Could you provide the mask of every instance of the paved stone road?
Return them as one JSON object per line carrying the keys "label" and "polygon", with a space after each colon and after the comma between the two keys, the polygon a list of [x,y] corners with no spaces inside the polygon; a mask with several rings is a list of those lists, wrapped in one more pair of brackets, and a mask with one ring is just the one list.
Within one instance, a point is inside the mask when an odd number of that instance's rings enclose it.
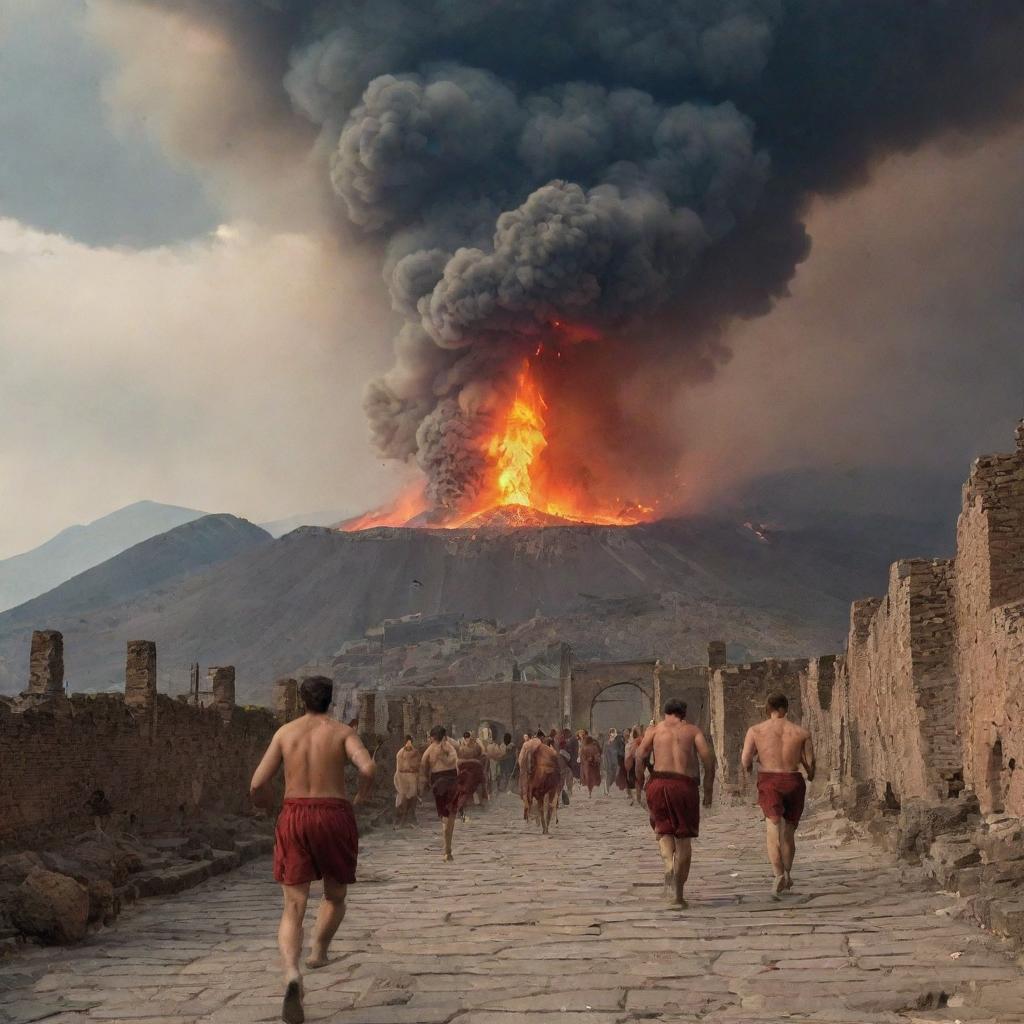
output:
{"label": "paved stone road", "polygon": [[[953,916],[954,898],[929,892],[861,841],[841,841],[828,814],[810,818],[795,876],[797,892],[780,904],[769,900],[760,826],[746,809],[718,809],[708,816],[696,852],[687,913],[662,909],[659,859],[644,815],[617,796],[577,802],[563,812],[555,834],[545,841],[519,819],[519,805],[509,796],[456,831],[456,862],[442,865],[434,828],[368,837],[364,845],[360,885],[353,889],[348,919],[333,947],[335,962],[307,978],[307,1020],[363,1024],[613,1024],[629,1021],[684,1022],[981,1022],[1024,1022],[1024,973],[1003,945]],[[274,940],[279,899],[264,861],[177,897],[146,901],[77,949],[30,952],[0,966],[0,1020],[5,1024],[117,1021],[150,1024],[244,1024],[277,1018],[280,994]]]}

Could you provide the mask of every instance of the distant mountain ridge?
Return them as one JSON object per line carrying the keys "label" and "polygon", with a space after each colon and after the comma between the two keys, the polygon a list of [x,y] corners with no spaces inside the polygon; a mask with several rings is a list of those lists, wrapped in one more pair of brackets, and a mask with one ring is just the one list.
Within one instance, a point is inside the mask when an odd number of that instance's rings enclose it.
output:
{"label": "distant mountain ridge", "polygon": [[202,511],[150,501],[139,501],[89,523],[70,526],[36,548],[0,561],[0,611],[17,606],[57,586],[76,575],[111,558],[136,544],[205,515]]}
{"label": "distant mountain ridge", "polygon": [[[0,614],[0,692],[17,692],[25,686],[30,635],[33,629],[54,628],[66,634],[65,660],[67,676],[74,689],[103,688],[120,681],[127,639],[149,639],[150,623],[137,622],[140,634],[129,636],[118,627],[138,601],[158,620],[164,610],[163,602],[194,575],[259,545],[273,543],[270,534],[247,521],[227,514],[204,516],[146,540],[67,581],[48,592]],[[77,639],[84,635],[102,652],[98,664],[90,661]]]}
{"label": "distant mountain ridge", "polygon": [[101,578],[121,581],[105,589],[94,581],[72,581],[37,602],[0,616],[0,693],[22,688],[31,628],[62,629],[68,676],[75,689],[104,688],[121,680],[126,639],[156,640],[161,688],[181,692],[189,663],[236,665],[239,699],[268,699],[270,681],[305,664],[330,660],[342,645],[384,619],[411,614],[457,613],[512,624],[543,617],[563,639],[608,657],[657,657],[682,663],[699,663],[708,637],[720,637],[757,656],[825,653],[839,649],[846,631],[850,600],[883,589],[890,560],[934,553],[937,541],[917,524],[846,522],[835,528],[758,531],[733,520],[699,517],[622,527],[560,526],[556,528],[431,530],[382,528],[353,533],[303,527],[273,542],[260,528],[238,552],[174,578],[156,543],[106,562]]}

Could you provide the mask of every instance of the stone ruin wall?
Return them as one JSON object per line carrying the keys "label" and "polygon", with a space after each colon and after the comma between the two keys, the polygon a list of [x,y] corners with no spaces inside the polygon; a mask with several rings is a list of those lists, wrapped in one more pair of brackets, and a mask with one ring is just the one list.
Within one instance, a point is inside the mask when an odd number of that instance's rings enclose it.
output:
{"label": "stone ruin wall", "polygon": [[156,693],[156,650],[150,642],[128,644],[125,694],[63,696],[63,646],[59,633],[48,631],[34,635],[29,688],[21,698],[0,701],[0,848],[27,848],[93,828],[93,817],[86,805],[95,790],[101,789],[114,808],[111,825],[136,833],[172,826],[206,812],[249,813],[249,780],[277,725],[269,710],[239,708],[228,702],[228,687],[221,688],[217,705],[205,709]]}
{"label": "stone ruin wall", "polygon": [[753,781],[740,768],[742,749],[747,730],[765,719],[765,700],[771,693],[782,691],[790,702],[789,716],[798,722],[802,715],[800,676],[808,666],[807,660],[770,660],[742,665],[725,665],[712,672],[710,687],[710,720],[711,736],[718,762],[718,784],[724,793],[733,798],[754,799]]}

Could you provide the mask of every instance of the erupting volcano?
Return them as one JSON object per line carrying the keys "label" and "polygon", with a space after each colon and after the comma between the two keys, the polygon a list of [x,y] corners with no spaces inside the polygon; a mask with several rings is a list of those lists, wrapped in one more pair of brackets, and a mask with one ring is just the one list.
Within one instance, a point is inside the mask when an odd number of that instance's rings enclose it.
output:
{"label": "erupting volcano", "polygon": [[485,466],[485,479],[472,506],[443,517],[425,515],[429,507],[421,486],[406,492],[392,506],[371,512],[339,525],[348,532],[382,526],[426,526],[448,528],[511,528],[584,524],[629,526],[653,518],[654,508],[618,500],[607,504],[593,498],[583,489],[561,481],[544,459],[549,443],[545,414],[548,406],[527,359],[515,379],[515,389],[510,402],[497,419],[498,426],[478,443]]}

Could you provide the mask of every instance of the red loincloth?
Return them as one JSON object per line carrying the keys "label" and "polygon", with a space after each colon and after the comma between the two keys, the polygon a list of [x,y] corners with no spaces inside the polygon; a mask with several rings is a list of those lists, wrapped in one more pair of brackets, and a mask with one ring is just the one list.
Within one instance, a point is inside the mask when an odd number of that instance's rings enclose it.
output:
{"label": "red loincloth", "polygon": [[766,818],[773,819],[782,818],[794,826],[798,825],[804,808],[806,789],[805,777],[799,772],[773,772],[759,771],[757,780],[758,802]]}
{"label": "red loincloth", "polygon": [[431,788],[434,796],[438,818],[448,818],[459,811],[459,787],[458,772],[455,768],[443,771],[433,772],[430,777]]}
{"label": "red loincloth", "polygon": [[473,795],[478,789],[482,790],[484,783],[484,768],[480,762],[473,760],[468,760],[459,763],[458,769],[459,811],[471,802]]}
{"label": "red loincloth", "polygon": [[273,870],[275,881],[285,885],[301,885],[326,876],[342,884],[355,882],[358,853],[358,829],[351,804],[343,798],[286,798],[276,824]]}
{"label": "red loincloth", "polygon": [[646,787],[646,796],[651,826],[658,836],[673,836],[679,838],[696,838],[699,834],[700,812],[700,799],[698,779],[680,773],[652,771]]}
{"label": "red loincloth", "polygon": [[561,791],[563,784],[562,772],[559,764],[550,766],[537,766],[532,773],[529,782],[529,794],[531,799],[542,800],[551,795],[556,795]]}

